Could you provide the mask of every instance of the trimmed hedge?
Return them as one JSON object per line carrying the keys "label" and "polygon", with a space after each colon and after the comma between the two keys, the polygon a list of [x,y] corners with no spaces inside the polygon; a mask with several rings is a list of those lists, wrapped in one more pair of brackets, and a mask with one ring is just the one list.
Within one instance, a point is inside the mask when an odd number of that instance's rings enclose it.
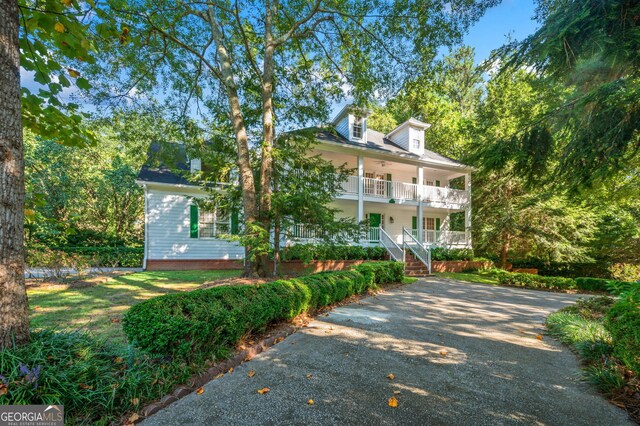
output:
{"label": "trimmed hedge", "polygon": [[307,263],[314,260],[383,260],[387,259],[387,253],[385,247],[367,247],[343,245],[317,244],[298,244],[284,248],[281,257],[281,261],[301,260]]}
{"label": "trimmed hedge", "polygon": [[552,277],[540,276],[535,274],[519,273],[513,273],[505,271],[498,271],[494,273],[500,284],[509,286],[557,290],[565,290],[578,288],[574,279],[562,277]]}
{"label": "trimmed hedge", "polygon": [[640,287],[637,287],[621,295],[621,299],[609,310],[606,317],[605,324],[613,339],[614,343],[614,354],[631,370],[640,375]]}
{"label": "trimmed hedge", "polygon": [[574,278],[578,289],[589,291],[609,291],[609,285],[611,284],[612,280],[601,278],[579,277],[581,278]]}
{"label": "trimmed hedge", "polygon": [[50,248],[42,246],[27,247],[27,254],[26,261],[29,266],[38,267],[78,268],[93,267],[141,267],[143,262],[144,252],[144,247],[110,247],[106,246],[102,247],[70,247]]}
{"label": "trimmed hedge", "polygon": [[289,320],[304,312],[332,304],[352,295],[362,293],[369,289],[382,285],[401,281],[404,275],[404,263],[388,262],[365,263],[354,267],[352,271],[325,272],[288,280],[280,280],[256,286],[226,286],[160,296],[135,305],[123,317],[123,330],[132,344],[149,353],[184,358],[197,353],[210,353],[222,358],[245,334],[263,331],[267,325],[275,322]]}

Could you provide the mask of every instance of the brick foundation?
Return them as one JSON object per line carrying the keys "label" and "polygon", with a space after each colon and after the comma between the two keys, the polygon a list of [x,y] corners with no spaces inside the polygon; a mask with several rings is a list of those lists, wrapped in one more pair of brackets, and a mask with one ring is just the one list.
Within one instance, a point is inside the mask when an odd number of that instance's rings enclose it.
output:
{"label": "brick foundation", "polygon": [[366,262],[363,260],[342,260],[312,261],[306,264],[299,260],[297,261],[291,261],[281,262],[278,266],[279,274],[296,274],[305,272],[308,273],[314,273],[326,271],[336,271],[347,270],[352,266]]}
{"label": "brick foundation", "polygon": [[243,270],[244,265],[242,260],[230,260],[220,259],[198,260],[187,259],[177,260],[158,260],[148,259],[147,262],[146,269],[150,271],[171,270]]}

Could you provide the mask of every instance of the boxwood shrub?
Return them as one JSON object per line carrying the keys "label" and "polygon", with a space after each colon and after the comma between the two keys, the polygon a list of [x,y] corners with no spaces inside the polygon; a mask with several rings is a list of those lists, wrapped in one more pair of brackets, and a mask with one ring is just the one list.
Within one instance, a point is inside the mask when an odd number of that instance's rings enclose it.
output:
{"label": "boxwood shrub", "polygon": [[263,330],[267,325],[279,321],[289,320],[303,312],[332,304],[352,295],[386,284],[402,281],[405,264],[387,261],[361,264],[349,271],[325,272],[288,280],[281,280],[254,286],[226,286],[160,296],[135,305],[123,317],[123,330],[132,344],[151,354],[158,355],[169,355],[180,358],[187,358],[191,355],[205,353],[223,357],[245,335]]}
{"label": "boxwood shrub", "polygon": [[614,354],[631,370],[640,375],[640,287],[637,287],[627,292],[622,294],[620,300],[611,308],[607,314],[605,322],[607,328],[611,334],[614,344]]}
{"label": "boxwood shrub", "polygon": [[588,291],[608,291],[610,285],[612,280],[601,278],[579,277],[581,278],[574,278],[578,289]]}
{"label": "boxwood shrub", "polygon": [[540,276],[535,274],[519,273],[513,273],[506,271],[497,271],[495,274],[500,284],[517,287],[521,287],[556,290],[565,290],[578,288],[574,279],[563,277],[556,277]]}
{"label": "boxwood shrub", "polygon": [[282,253],[281,259],[284,261],[301,260],[307,263],[311,261],[318,260],[383,260],[387,259],[387,253],[385,247],[367,247],[343,245],[319,244],[297,244],[285,248]]}

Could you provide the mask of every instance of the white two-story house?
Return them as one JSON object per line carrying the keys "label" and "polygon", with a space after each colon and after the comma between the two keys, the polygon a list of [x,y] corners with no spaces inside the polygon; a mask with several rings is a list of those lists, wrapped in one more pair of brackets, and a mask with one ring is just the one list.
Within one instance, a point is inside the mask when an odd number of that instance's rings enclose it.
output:
{"label": "white two-story house", "polygon": [[[471,247],[471,167],[426,149],[424,145],[424,133],[431,125],[414,119],[409,119],[387,134],[368,128],[367,121],[368,112],[346,106],[335,118],[331,126],[316,128],[317,144],[310,155],[320,154],[338,165],[345,164],[356,172],[343,184],[343,191],[333,202],[344,217],[351,217],[370,226],[365,239],[352,243],[361,245],[381,244],[389,249],[391,254],[410,240],[427,248],[437,246],[462,248]],[[205,197],[205,192],[170,168],[144,165],[136,182],[145,189],[145,269],[170,269],[235,267],[243,259],[244,251],[238,244],[216,237],[237,231],[237,218],[225,212],[199,210],[193,202],[194,197]],[[284,244],[313,241],[313,231],[300,227],[290,232]],[[182,171],[199,170],[201,165],[197,158],[186,162],[186,158],[176,166]],[[457,213],[457,220],[452,220]]]}

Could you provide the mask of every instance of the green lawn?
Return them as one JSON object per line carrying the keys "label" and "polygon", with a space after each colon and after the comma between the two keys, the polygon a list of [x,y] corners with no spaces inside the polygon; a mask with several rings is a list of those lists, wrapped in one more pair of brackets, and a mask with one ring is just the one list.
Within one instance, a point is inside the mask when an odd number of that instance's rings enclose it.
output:
{"label": "green lawn", "polygon": [[240,276],[241,271],[231,270],[221,270],[219,271],[167,271],[143,272],[114,277],[106,282],[83,288],[58,289],[45,287],[28,289],[31,325],[33,329],[42,328],[60,330],[88,329],[100,337],[106,338],[122,344],[126,342],[120,322],[123,314],[130,306],[147,299],[172,292],[192,290],[210,280]]}
{"label": "green lawn", "polygon": [[496,277],[489,272],[483,271],[476,271],[478,272],[462,273],[436,273],[435,275],[439,277],[453,279],[463,281],[486,284],[498,285],[499,283]]}

